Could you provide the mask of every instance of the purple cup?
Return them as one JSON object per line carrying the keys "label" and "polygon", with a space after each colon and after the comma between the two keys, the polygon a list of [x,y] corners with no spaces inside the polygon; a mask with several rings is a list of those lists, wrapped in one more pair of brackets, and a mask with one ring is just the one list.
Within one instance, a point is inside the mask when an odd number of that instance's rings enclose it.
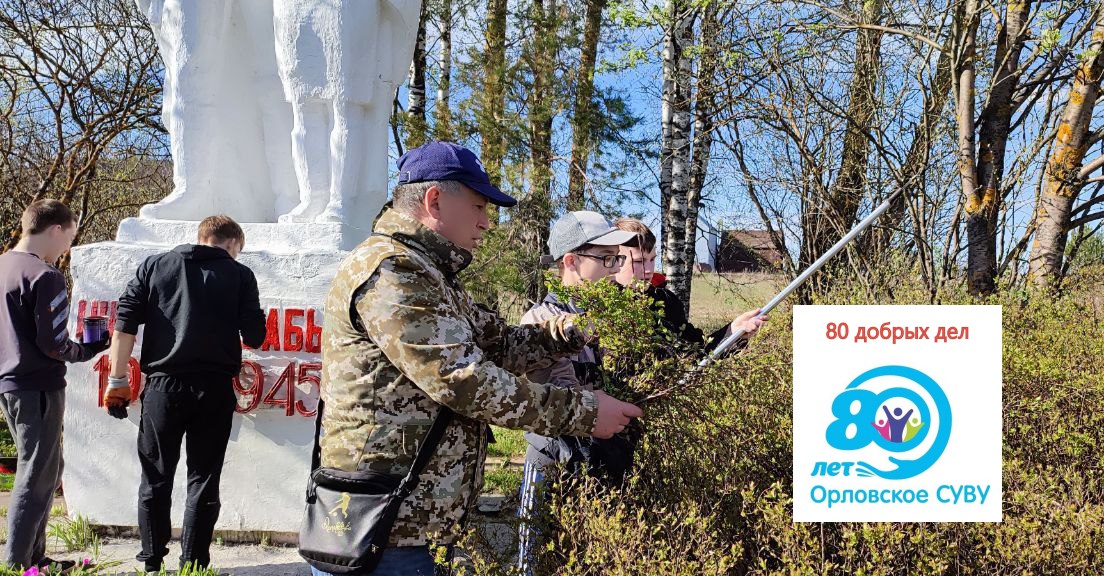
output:
{"label": "purple cup", "polygon": [[100,342],[107,338],[107,318],[101,316],[85,317],[82,343],[91,343]]}

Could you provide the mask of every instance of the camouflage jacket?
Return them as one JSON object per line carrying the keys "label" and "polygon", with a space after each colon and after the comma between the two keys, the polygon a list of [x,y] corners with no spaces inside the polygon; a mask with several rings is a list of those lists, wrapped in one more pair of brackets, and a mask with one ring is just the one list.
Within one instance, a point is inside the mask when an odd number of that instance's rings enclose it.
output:
{"label": "camouflage jacket", "polygon": [[402,505],[390,539],[391,547],[453,542],[482,487],[489,423],[552,435],[590,435],[597,415],[597,400],[592,392],[536,383],[516,375],[549,367],[558,358],[578,352],[585,344],[570,314],[539,324],[511,328],[495,313],[474,303],[455,278],[471,261],[471,254],[401,213],[388,208],[375,224],[374,233],[341,264],[325,304],[322,387],[323,400],[322,466],[350,471],[367,470],[406,475],[418,447],[443,404],[457,413],[412,495]]}

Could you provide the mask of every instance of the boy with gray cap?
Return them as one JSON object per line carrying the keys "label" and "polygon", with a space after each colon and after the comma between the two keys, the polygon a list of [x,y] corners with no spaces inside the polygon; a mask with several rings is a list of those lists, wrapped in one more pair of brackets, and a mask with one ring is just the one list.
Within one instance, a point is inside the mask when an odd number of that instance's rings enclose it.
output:
{"label": "boy with gray cap", "polygon": [[[625,256],[619,254],[620,246],[635,237],[634,233],[616,229],[603,215],[590,211],[568,212],[553,224],[548,241],[550,256],[547,260],[554,262],[564,286],[575,286],[586,283],[612,280],[625,262]],[[535,532],[524,520],[533,516],[538,506],[538,488],[544,477],[544,469],[560,461],[573,471],[591,459],[591,449],[598,442],[588,437],[550,437],[528,432],[525,436],[529,444],[526,455],[519,513],[523,520],[519,535],[519,566],[525,573],[529,573]],[[593,390],[598,383],[601,352],[594,344],[589,344],[578,353],[558,360],[550,368],[528,373],[526,377],[537,382],[550,383],[560,387]],[[579,314],[584,312],[571,302],[563,302],[550,292],[542,302],[529,310],[522,318],[522,324],[540,323],[564,314]],[[612,483],[620,483],[628,466],[621,464],[602,467],[597,471]],[[630,449],[622,460],[632,461]]]}

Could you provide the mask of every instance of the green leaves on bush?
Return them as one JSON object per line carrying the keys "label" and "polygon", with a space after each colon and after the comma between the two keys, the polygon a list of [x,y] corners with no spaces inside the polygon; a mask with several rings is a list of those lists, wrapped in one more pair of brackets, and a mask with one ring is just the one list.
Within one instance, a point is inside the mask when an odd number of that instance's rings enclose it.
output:
{"label": "green leaves on bush", "polygon": [[[540,552],[536,574],[617,576],[635,574],[880,574],[1096,574],[1104,572],[1104,349],[1104,269],[1081,270],[1067,280],[1068,293],[1057,300],[1010,292],[986,301],[1003,305],[1004,492],[1003,523],[793,523],[792,513],[792,316],[776,309],[769,329],[757,336],[750,347],[704,371],[694,387],[646,409],[644,441],[638,452],[635,478],[621,490],[602,490],[589,481],[548,487],[548,543]],[[593,297],[572,293],[594,311],[603,346],[642,352],[632,334],[647,334],[647,325],[630,295],[607,293]],[[927,303],[932,297],[916,282],[898,281],[885,304]],[[507,574],[511,564],[474,549],[471,574]],[[873,304],[863,292],[852,287],[825,294],[822,303]],[[977,303],[955,287],[933,296],[943,304]],[[628,384],[632,392],[658,383],[645,381]],[[628,306],[631,312],[616,320],[618,306]]]}
{"label": "green leaves on bush", "polygon": [[549,291],[563,302],[569,302],[586,311],[586,316],[598,338],[601,355],[603,388],[608,394],[624,401],[637,403],[675,388],[682,377],[689,374],[693,366],[693,349],[679,344],[674,337],[661,323],[661,312],[652,309],[653,301],[649,296],[637,290],[624,288],[608,280],[566,287],[556,276],[549,274],[546,281]]}

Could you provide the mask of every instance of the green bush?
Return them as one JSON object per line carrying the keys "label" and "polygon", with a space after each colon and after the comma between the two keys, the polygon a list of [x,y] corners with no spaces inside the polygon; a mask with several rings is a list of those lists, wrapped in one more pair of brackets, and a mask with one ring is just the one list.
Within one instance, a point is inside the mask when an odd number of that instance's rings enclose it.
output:
{"label": "green bush", "polygon": [[[679,574],[1084,574],[1104,572],[1104,444],[1104,272],[1090,268],[1067,280],[1068,293],[1057,299],[1011,291],[985,301],[1003,306],[1004,494],[1003,523],[798,523],[792,522],[792,314],[778,310],[749,348],[709,368],[690,390],[647,406],[646,431],[633,481],[621,490],[602,490],[589,481],[549,487],[545,525],[547,543],[539,552],[538,574],[580,575]],[[512,568],[472,542],[469,574],[507,574]],[[929,303],[933,295],[904,281],[883,304]],[[863,293],[831,292],[820,303],[868,304]],[[956,287],[934,295],[943,304],[978,303]]]}
{"label": "green bush", "polygon": [[2,417],[0,417],[0,444],[0,456],[17,456],[17,450],[6,422],[4,422]]}

